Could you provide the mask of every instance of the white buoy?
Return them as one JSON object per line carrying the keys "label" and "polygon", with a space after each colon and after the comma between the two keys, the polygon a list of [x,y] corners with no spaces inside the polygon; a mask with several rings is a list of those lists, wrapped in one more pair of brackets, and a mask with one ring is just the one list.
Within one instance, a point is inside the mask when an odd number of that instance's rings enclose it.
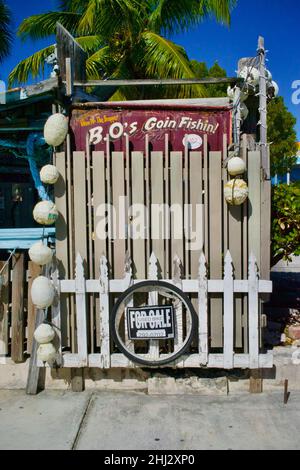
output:
{"label": "white buoy", "polygon": [[42,266],[46,265],[50,263],[53,257],[53,251],[46,245],[41,241],[41,240],[31,246],[28,253],[31,260],[32,261],[37,264]]}
{"label": "white buoy", "polygon": [[59,172],[56,166],[52,165],[48,164],[50,165],[45,165],[40,171],[40,178],[43,183],[52,185],[56,183],[59,177]]}
{"label": "white buoy", "polygon": [[43,276],[38,276],[33,282],[31,288],[31,297],[33,304],[42,309],[51,306],[54,300],[55,294],[55,290],[51,281],[47,277]]}
{"label": "white buoy", "polygon": [[274,81],[271,81],[269,84],[269,89],[272,89],[273,95],[273,97],[277,97],[279,94],[279,88],[278,84]]}
{"label": "white buoy", "polygon": [[40,325],[39,325],[34,332],[34,337],[38,344],[44,344],[49,343],[53,340],[55,336],[55,332],[51,325],[44,323]]}
{"label": "white buoy", "polygon": [[246,66],[239,72],[239,76],[245,80],[249,85],[256,86],[259,84],[260,75],[259,70],[253,67],[250,67]]}
{"label": "white buoy", "polygon": [[37,357],[39,361],[51,363],[52,362],[56,359],[56,350],[53,344],[51,343],[47,343],[45,344],[41,344],[38,348],[37,353]]}
{"label": "white buoy", "polygon": [[241,175],[245,173],[246,167],[244,160],[243,160],[239,157],[233,157],[228,161],[228,165],[227,167],[228,173],[232,176],[236,176]]}
{"label": "white buoy", "polygon": [[51,201],[42,201],[38,203],[37,203],[33,211],[33,217],[36,222],[42,225],[51,225],[55,223],[58,217],[58,213],[55,204]]}
{"label": "white buoy", "polygon": [[56,113],[49,117],[45,124],[44,129],[44,137],[47,144],[56,147],[63,143],[67,135],[68,131],[68,119],[64,115],[60,113]]}

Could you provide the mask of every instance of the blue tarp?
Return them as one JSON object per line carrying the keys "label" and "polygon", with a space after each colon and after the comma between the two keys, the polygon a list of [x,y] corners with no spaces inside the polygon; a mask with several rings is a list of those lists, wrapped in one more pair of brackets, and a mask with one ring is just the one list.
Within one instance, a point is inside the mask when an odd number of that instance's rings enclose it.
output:
{"label": "blue tarp", "polygon": [[[14,228],[12,229],[0,229],[0,249],[5,249],[9,250],[18,249],[29,249],[31,245],[41,239],[43,235],[43,228]],[[44,229],[44,237],[49,241],[53,243],[55,242],[55,227],[49,227]]]}

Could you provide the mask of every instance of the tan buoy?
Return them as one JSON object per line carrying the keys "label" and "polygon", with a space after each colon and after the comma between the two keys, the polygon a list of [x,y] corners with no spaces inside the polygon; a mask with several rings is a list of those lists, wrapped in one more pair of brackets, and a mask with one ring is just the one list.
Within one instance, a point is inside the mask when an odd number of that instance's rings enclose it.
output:
{"label": "tan buoy", "polygon": [[32,303],[39,308],[43,309],[48,307],[52,305],[55,295],[55,290],[51,281],[47,277],[43,276],[38,276],[33,282],[31,288],[31,295]]}
{"label": "tan buoy", "polygon": [[233,157],[228,161],[228,165],[227,168],[228,172],[231,176],[235,176],[242,175],[244,174],[246,170],[246,166],[244,161],[239,157]]}
{"label": "tan buoy", "polygon": [[56,166],[52,165],[49,164],[42,167],[42,169],[40,171],[40,178],[43,183],[52,185],[56,183],[59,177],[59,172]]}
{"label": "tan buoy", "polygon": [[44,344],[40,344],[37,351],[37,357],[39,361],[51,363],[52,362],[56,359],[56,350],[53,344],[51,343],[48,343]]}
{"label": "tan buoy", "polygon": [[58,213],[55,204],[51,201],[42,201],[38,203],[37,203],[33,211],[33,217],[36,222],[42,225],[51,225],[55,223],[58,217]]}
{"label": "tan buoy", "polygon": [[55,336],[55,332],[51,325],[44,323],[40,325],[39,325],[34,332],[34,337],[38,344],[44,344],[49,343],[53,340]]}
{"label": "tan buoy", "polygon": [[47,265],[48,264],[52,261],[53,255],[53,251],[46,245],[41,241],[38,241],[38,242],[32,245],[29,250],[29,256],[31,260],[32,261],[37,264],[41,266]]}
{"label": "tan buoy", "polygon": [[240,179],[234,179],[226,183],[224,187],[224,195],[226,200],[228,204],[236,206],[242,205],[247,199],[249,194],[249,190],[247,184],[244,180]]}

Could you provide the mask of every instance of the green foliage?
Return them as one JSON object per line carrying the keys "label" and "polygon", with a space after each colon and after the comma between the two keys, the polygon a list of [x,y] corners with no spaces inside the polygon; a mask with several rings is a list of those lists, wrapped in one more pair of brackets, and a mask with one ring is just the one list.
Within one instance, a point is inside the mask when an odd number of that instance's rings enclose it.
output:
{"label": "green foliage", "polygon": [[[87,70],[88,78],[121,78],[125,79],[136,78],[197,78],[183,48],[169,40],[167,36],[172,33],[186,31],[207,17],[213,17],[221,23],[229,24],[231,10],[236,5],[236,0],[68,0],[60,0],[58,11],[32,16],[24,20],[19,29],[19,35],[25,39],[30,38],[34,39],[47,36],[55,33],[57,20],[67,28],[78,40],[88,53]],[[133,89],[129,87],[118,90],[118,96],[125,98],[150,98],[159,94],[170,97],[199,97],[207,95],[204,86],[182,87],[152,87]],[[30,71],[33,78],[39,75],[38,65],[43,68],[44,53],[40,51],[30,58],[26,59],[16,66],[9,76],[9,84],[27,82]]]}
{"label": "green foliage", "polygon": [[271,169],[273,177],[275,174],[282,175],[286,174],[296,163],[297,145],[297,137],[295,129],[296,119],[288,110],[284,103],[284,99],[281,97],[277,97],[268,104],[268,139],[271,144],[270,150],[271,152]]}
{"label": "green foliage", "polygon": [[296,183],[289,186],[284,184],[273,187],[272,202],[272,265],[276,265],[281,259],[290,260],[291,254],[300,255],[300,185]]}
{"label": "green foliage", "polygon": [[11,15],[10,11],[7,6],[3,1],[0,1],[0,62],[9,55],[11,48],[12,43],[11,22]]}
{"label": "green foliage", "polygon": [[[191,60],[190,65],[196,77],[200,79],[209,78],[220,78],[227,77],[227,72],[216,62],[209,70],[207,66],[204,62],[199,62],[195,60]],[[228,84],[217,84],[215,85],[210,85],[206,86],[207,92],[207,96],[212,97],[227,97],[227,90]]]}

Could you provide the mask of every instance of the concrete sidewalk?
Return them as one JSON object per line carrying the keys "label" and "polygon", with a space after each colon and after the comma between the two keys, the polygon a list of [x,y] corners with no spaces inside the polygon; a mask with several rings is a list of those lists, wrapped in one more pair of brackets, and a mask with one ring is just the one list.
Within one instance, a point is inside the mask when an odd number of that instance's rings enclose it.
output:
{"label": "concrete sidewalk", "polygon": [[136,450],[140,449],[157,450],[234,449],[300,449],[299,431],[300,427],[300,393],[293,392],[287,405],[283,404],[283,393],[273,392],[259,395],[199,396],[151,396],[142,393],[100,392],[89,391],[77,394],[67,391],[45,391],[36,396],[26,396],[24,391],[0,391],[0,414],[1,430],[0,449],[71,449]]}

